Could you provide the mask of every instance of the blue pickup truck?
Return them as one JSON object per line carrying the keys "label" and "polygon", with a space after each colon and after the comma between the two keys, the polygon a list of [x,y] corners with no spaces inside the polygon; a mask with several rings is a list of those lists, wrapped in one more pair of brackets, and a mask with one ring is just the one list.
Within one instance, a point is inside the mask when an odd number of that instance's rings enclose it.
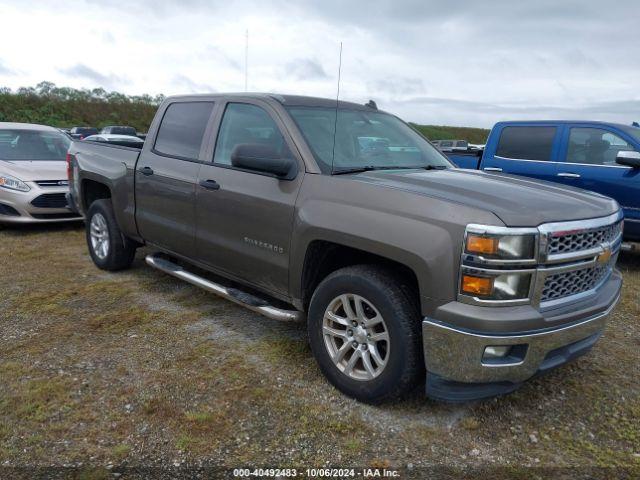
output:
{"label": "blue pickup truck", "polygon": [[444,152],[456,165],[462,168],[520,175],[564,184],[597,192],[615,199],[623,208],[625,217],[624,238],[626,242],[633,242],[632,247],[638,250],[640,239],[640,127],[609,123],[586,121],[522,121],[522,122],[498,122],[490,132],[484,151],[454,152]]}

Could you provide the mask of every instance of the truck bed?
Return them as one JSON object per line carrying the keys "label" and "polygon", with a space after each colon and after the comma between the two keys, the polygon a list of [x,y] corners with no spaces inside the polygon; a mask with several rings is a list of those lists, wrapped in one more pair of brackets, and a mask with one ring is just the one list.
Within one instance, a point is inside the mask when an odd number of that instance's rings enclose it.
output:
{"label": "truck bed", "polygon": [[[134,194],[135,172],[136,165],[142,148],[114,145],[98,142],[76,141],[71,144],[69,151],[73,168],[74,179],[70,182],[70,194],[75,207],[81,214],[86,214],[85,196],[83,190],[88,182],[94,181],[107,186],[112,194],[112,200],[116,217],[124,233],[132,237],[137,237],[137,229],[135,223],[135,199]],[[83,179],[77,180],[78,172],[83,172]]]}
{"label": "truck bed", "polygon": [[471,169],[478,169],[480,165],[481,157],[482,159],[483,150],[479,150],[457,151],[449,151],[443,152],[454,164],[460,168]]}

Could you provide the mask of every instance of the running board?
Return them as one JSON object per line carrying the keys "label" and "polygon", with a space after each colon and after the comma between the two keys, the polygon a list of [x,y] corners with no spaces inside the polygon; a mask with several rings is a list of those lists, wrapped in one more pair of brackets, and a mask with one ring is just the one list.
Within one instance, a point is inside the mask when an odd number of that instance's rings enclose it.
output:
{"label": "running board", "polygon": [[190,272],[173,262],[156,254],[146,255],[145,259],[147,264],[159,270],[217,295],[267,317],[272,319],[279,320],[293,321],[302,319],[302,312],[295,310],[286,310],[274,307],[258,297],[234,288],[224,286],[209,280]]}

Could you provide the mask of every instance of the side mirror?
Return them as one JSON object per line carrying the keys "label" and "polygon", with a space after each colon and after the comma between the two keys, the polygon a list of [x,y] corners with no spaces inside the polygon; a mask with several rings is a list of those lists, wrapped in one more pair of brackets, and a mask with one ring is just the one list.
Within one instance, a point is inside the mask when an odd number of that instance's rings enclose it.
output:
{"label": "side mirror", "polygon": [[241,169],[269,174],[289,181],[295,177],[296,169],[296,163],[293,159],[281,157],[277,149],[271,145],[255,144],[237,144],[234,148],[231,154],[231,165]]}
{"label": "side mirror", "polygon": [[640,168],[640,152],[634,151],[619,151],[616,158],[616,163],[634,168]]}

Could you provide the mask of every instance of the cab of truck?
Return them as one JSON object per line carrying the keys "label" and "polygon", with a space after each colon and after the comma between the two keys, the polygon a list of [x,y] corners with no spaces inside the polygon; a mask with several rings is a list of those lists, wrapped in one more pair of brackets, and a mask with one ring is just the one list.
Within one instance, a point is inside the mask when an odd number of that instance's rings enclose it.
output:
{"label": "cab of truck", "polygon": [[622,206],[625,218],[624,239],[630,242],[640,242],[640,128],[632,126],[611,123],[587,121],[533,121],[523,122],[510,121],[497,123],[493,128],[483,152],[449,153],[449,158],[460,168],[478,169],[490,172],[520,175],[592,191],[614,198]]}

